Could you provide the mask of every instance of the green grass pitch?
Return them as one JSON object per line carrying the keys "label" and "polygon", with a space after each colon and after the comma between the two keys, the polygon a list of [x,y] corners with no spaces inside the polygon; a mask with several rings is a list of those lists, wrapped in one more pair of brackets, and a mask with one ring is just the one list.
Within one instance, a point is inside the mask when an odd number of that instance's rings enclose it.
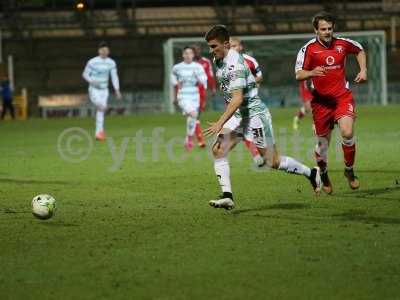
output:
{"label": "green grass pitch", "polygon": [[[177,138],[184,135],[185,119],[178,115],[115,117],[106,118],[108,143],[94,142],[90,153],[84,138],[75,137],[57,147],[58,139],[66,128],[79,127],[92,135],[93,119],[58,119],[0,123],[0,299],[397,299],[400,292],[400,127],[399,122],[400,106],[376,107],[360,107],[356,127],[358,144],[356,170],[361,182],[360,191],[350,191],[343,175],[342,155],[335,136],[329,154],[334,195],[314,197],[308,182],[303,177],[277,172],[256,172],[252,167],[250,156],[241,144],[231,155],[231,175],[237,208],[232,211],[217,210],[208,206],[208,201],[216,197],[220,192],[207,151],[198,149],[186,156]],[[309,116],[301,125],[300,134],[294,135],[290,127],[294,109],[272,109],[275,134],[281,152],[298,158],[309,165],[313,165],[311,151],[314,144]],[[30,202],[34,195],[47,192],[57,199],[58,210],[55,217],[46,221],[35,219],[30,212]],[[155,127],[161,127],[161,141],[152,146],[149,139]],[[77,159],[88,154],[87,160],[72,163],[61,157],[58,148]],[[202,116],[203,121],[214,121],[218,114],[208,113]]]}

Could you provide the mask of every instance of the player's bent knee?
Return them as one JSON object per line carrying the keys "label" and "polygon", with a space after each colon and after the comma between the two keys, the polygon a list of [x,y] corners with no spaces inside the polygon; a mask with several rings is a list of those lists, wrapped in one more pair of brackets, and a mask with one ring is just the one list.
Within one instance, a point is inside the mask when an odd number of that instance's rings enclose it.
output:
{"label": "player's bent knee", "polygon": [[105,106],[103,106],[99,105],[98,107],[97,105],[97,110],[103,112],[105,112],[107,107]]}
{"label": "player's bent knee", "polygon": [[229,149],[227,149],[227,143],[225,139],[226,138],[223,134],[219,134],[217,138],[217,140],[214,144],[212,148],[212,151],[214,158],[220,158],[226,156],[227,153]]}
{"label": "player's bent knee", "polygon": [[215,143],[212,149],[212,151],[214,158],[221,158],[225,156],[225,152],[223,148],[222,148],[220,143],[218,142],[216,143]]}
{"label": "player's bent knee", "polygon": [[353,138],[353,130],[351,129],[345,129],[341,131],[342,138],[344,139],[348,139],[348,140]]}

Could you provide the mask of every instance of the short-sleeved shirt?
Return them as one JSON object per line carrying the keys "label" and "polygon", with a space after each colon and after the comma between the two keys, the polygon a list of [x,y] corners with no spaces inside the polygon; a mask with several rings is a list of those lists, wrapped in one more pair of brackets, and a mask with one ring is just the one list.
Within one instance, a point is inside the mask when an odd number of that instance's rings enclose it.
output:
{"label": "short-sleeved shirt", "polygon": [[179,101],[199,101],[199,93],[198,84],[200,84],[207,88],[207,76],[203,68],[199,63],[195,62],[188,63],[182,62],[173,66],[171,73],[171,84],[175,86],[180,84],[177,97]]}
{"label": "short-sleeved shirt", "polygon": [[117,72],[117,67],[116,62],[112,59],[108,57],[104,58],[98,56],[89,60],[86,65],[83,74],[84,78],[89,81],[94,81],[98,84],[94,85],[90,83],[90,86],[97,88],[103,89],[107,89],[108,87],[110,75],[111,75],[111,79],[115,90],[119,90],[120,86],[119,85],[119,80]]}
{"label": "short-sleeved shirt", "polygon": [[335,99],[349,92],[349,86],[345,76],[345,70],[346,56],[349,54],[357,54],[364,49],[358,42],[349,39],[334,37],[328,47],[315,38],[311,40],[302,47],[298,53],[295,69],[295,72],[302,70],[312,70],[319,66],[325,67],[327,71],[325,76],[316,76],[312,78],[312,84],[317,94],[322,97],[327,97],[331,99]]}
{"label": "short-sleeved shirt", "polygon": [[243,101],[239,109],[235,112],[235,116],[240,117],[250,117],[265,112],[266,108],[265,104],[263,103],[258,95],[258,90],[255,79],[249,68],[246,64],[243,56],[231,48],[228,52],[227,56],[222,59],[216,60],[214,62],[216,66],[216,77],[221,90],[223,93],[225,102],[228,103],[232,101],[232,94],[234,90],[243,89]]}

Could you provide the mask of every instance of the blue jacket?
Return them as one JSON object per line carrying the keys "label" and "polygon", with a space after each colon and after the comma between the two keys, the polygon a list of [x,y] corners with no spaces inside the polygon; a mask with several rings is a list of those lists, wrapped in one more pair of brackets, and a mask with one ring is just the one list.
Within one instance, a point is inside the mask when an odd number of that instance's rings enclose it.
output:
{"label": "blue jacket", "polygon": [[12,100],[12,92],[9,81],[8,80],[1,82],[1,93],[3,100]]}

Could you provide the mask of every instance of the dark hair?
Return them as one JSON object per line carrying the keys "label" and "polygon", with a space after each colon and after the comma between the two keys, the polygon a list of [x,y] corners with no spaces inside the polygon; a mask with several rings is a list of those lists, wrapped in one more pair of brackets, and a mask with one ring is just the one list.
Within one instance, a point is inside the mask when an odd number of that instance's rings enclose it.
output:
{"label": "dark hair", "polygon": [[101,41],[98,46],[99,49],[105,47],[109,47],[107,43],[108,42],[102,41]]}
{"label": "dark hair", "polygon": [[220,42],[224,42],[229,41],[230,36],[229,32],[226,27],[227,26],[221,25],[215,25],[207,32],[205,36],[205,40],[208,42],[211,40],[216,39]]}
{"label": "dark hair", "polygon": [[318,29],[319,22],[320,20],[324,20],[324,21],[332,23],[333,27],[335,24],[335,17],[331,14],[327,12],[323,11],[318,13],[313,17],[312,21],[313,27],[316,29]]}
{"label": "dark hair", "polygon": [[196,48],[200,50],[201,50],[201,45],[198,43],[193,43],[195,44],[191,44],[190,47],[194,50],[196,50]]}
{"label": "dark hair", "polygon": [[182,51],[183,52],[187,50],[187,49],[191,49],[194,53],[195,52],[192,46],[185,46]]}

